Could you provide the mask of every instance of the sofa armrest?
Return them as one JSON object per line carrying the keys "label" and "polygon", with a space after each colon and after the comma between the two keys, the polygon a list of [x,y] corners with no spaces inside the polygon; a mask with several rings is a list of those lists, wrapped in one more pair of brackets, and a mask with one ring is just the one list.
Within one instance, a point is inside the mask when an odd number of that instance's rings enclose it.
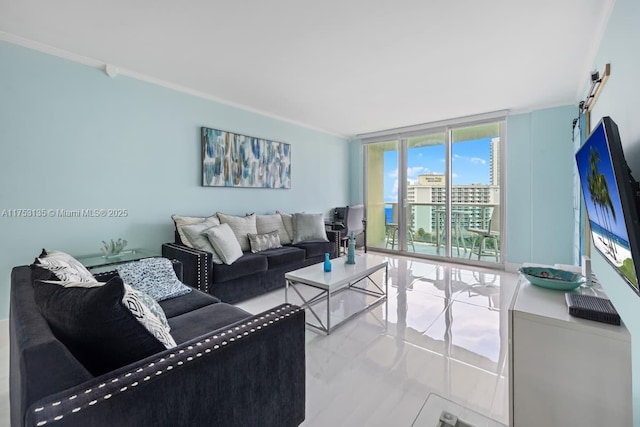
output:
{"label": "sofa armrest", "polygon": [[338,257],[340,253],[340,244],[341,246],[340,237],[340,232],[337,230],[326,230],[327,238],[328,238],[330,242],[334,243],[333,248],[333,250],[331,256],[332,259]]}
{"label": "sofa armrest", "polygon": [[209,279],[212,273],[212,257],[209,252],[203,251],[197,249],[174,243],[166,243],[162,245],[162,256],[171,259],[176,259],[182,263],[183,273],[183,277],[182,282],[204,292],[208,293],[209,283]]}
{"label": "sofa armrest", "polygon": [[60,427],[84,425],[99,426],[149,425],[164,427],[180,425],[203,425],[222,424],[232,426],[298,426],[305,418],[305,329],[304,310],[289,304],[284,304],[170,349],[37,402],[28,409],[26,417],[26,426],[54,425]]}

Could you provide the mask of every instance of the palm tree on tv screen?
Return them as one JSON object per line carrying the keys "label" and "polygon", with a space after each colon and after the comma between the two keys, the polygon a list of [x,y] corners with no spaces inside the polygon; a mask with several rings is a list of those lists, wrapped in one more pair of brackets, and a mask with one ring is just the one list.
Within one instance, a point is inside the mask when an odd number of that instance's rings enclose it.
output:
{"label": "palm tree on tv screen", "polygon": [[[616,214],[610,197],[608,185],[605,176],[598,171],[597,165],[600,160],[599,153],[595,147],[591,147],[589,159],[590,167],[590,172],[587,177],[588,186],[591,199],[594,205],[599,224],[605,231],[606,242],[601,238],[611,256],[616,260],[617,250],[614,241],[613,233],[611,229],[610,213],[615,221],[616,221]],[[600,215],[598,211],[598,206],[602,212],[602,220],[603,224],[600,224]]]}

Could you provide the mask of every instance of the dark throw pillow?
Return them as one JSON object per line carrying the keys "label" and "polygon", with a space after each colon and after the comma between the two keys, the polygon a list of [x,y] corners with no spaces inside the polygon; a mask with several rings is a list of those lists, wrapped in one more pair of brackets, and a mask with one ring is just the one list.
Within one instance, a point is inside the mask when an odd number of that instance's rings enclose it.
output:
{"label": "dark throw pillow", "polygon": [[57,284],[38,282],[34,284],[35,301],[56,336],[93,375],[97,376],[134,362],[166,349],[166,347],[143,326],[123,303],[125,291],[122,279],[115,277],[102,286],[88,288],[82,287],[64,287]]}

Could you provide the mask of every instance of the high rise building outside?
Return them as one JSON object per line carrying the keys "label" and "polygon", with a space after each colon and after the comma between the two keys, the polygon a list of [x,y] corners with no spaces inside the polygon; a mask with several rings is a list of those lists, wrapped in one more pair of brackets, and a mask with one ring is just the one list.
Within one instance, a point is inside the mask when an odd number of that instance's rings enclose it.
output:
{"label": "high rise building outside", "polygon": [[[451,189],[452,207],[452,226],[460,229],[471,228],[486,228],[494,207],[499,209],[500,197],[499,138],[492,138],[490,145],[489,185],[479,183],[460,185],[453,185]],[[407,190],[407,200],[411,208],[411,220],[415,232],[422,228],[425,233],[434,233],[438,224],[442,231],[445,221],[446,185],[445,174],[427,174],[419,176],[416,182],[408,185]]]}

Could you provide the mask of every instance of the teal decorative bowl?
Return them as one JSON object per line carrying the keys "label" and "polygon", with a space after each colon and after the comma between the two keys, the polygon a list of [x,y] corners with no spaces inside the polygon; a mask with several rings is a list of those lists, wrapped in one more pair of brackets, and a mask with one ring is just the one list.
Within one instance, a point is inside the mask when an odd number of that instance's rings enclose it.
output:
{"label": "teal decorative bowl", "polygon": [[555,290],[571,290],[578,287],[585,282],[585,278],[580,274],[562,270],[546,267],[521,267],[518,271],[522,274],[534,285]]}

